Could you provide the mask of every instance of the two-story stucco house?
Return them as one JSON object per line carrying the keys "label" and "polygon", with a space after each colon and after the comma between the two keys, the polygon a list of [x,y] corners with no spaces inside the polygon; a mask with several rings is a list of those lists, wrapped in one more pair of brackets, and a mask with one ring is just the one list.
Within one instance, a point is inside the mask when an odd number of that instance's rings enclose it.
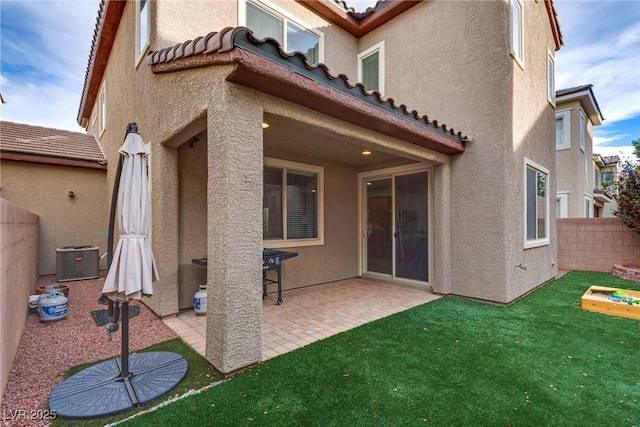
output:
{"label": "two-story stucco house", "polygon": [[617,210],[617,203],[615,199],[615,193],[616,189],[614,185],[617,181],[621,171],[621,161],[620,157],[616,155],[610,156],[602,156],[594,152],[593,158],[594,166],[594,178],[595,182],[594,197],[594,217],[614,217],[613,212]]}
{"label": "two-story stucco house", "polygon": [[556,94],[556,157],[557,171],[556,204],[556,218],[589,218],[603,215],[604,205],[613,201],[605,194],[598,185],[599,167],[593,152],[593,128],[602,124],[604,120],[591,85],[584,85],[566,89],[558,90]]}
{"label": "two-story stucco house", "polygon": [[208,309],[206,357],[224,373],[261,360],[262,248],[285,249],[299,253],[282,267],[287,289],[360,276],[378,278],[431,291],[502,303],[511,302],[556,276],[556,242],[552,196],[555,192],[555,156],[553,126],[555,118],[554,53],[563,43],[552,1],[501,0],[492,2],[382,1],[366,12],[356,13],[340,0],[236,0],[195,2],[139,1],[106,1],[101,7],[77,121],[99,139],[112,165],[128,122],[135,122],[151,148],[150,173],[153,209],[152,244],[161,275],[147,304],[162,317],[191,306],[197,286],[206,273],[191,260],[207,256]]}

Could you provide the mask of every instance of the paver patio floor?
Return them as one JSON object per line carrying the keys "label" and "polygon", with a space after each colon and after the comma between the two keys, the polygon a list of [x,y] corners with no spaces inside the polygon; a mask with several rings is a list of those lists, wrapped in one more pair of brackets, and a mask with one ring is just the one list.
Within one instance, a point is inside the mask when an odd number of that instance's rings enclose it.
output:
{"label": "paver patio floor", "polygon": [[[361,278],[356,278],[283,292],[283,305],[276,305],[277,295],[271,293],[262,305],[262,345],[263,361],[304,346],[308,344],[373,321],[437,299],[439,296],[426,289]],[[186,342],[202,355],[205,355],[206,316],[199,316],[192,310],[186,310],[173,317],[165,318],[164,322]]]}

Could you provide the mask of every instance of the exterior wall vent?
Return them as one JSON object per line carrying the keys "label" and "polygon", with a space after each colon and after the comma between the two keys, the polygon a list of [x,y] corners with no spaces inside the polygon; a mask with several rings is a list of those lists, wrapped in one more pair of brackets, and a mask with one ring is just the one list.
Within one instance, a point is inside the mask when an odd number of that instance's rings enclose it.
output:
{"label": "exterior wall vent", "polygon": [[94,279],[99,277],[98,269],[99,257],[99,247],[87,246],[67,246],[65,247],[56,249],[56,278],[57,282],[90,279]]}

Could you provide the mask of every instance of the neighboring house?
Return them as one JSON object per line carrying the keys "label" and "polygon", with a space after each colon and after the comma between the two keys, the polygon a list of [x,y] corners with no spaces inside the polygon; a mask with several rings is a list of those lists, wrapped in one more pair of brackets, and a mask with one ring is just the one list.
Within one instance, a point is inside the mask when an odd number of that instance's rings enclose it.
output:
{"label": "neighboring house", "polygon": [[[299,254],[283,264],[284,289],[364,276],[500,303],[511,302],[556,276],[556,240],[552,196],[555,192],[555,158],[553,126],[555,114],[554,53],[562,44],[556,12],[551,1],[444,2],[384,1],[359,14],[340,1],[232,0],[207,2],[107,1],[101,6],[77,121],[98,139],[113,165],[128,122],[135,122],[151,149],[150,168],[153,214],[152,245],[161,275],[147,304],[162,317],[190,307],[199,282],[208,282],[207,358],[224,373],[261,360],[262,247],[292,250]],[[192,264],[192,259],[208,256],[208,268]],[[113,186],[114,169],[110,167],[108,183]]]}
{"label": "neighboring house", "polygon": [[594,191],[597,187],[593,150],[593,127],[601,125],[604,120],[590,84],[566,89],[558,90],[556,94],[556,120],[555,129],[557,180],[555,209],[557,218],[589,218],[601,213],[604,203],[610,203],[611,199],[603,193]]}
{"label": "neighboring house", "polygon": [[56,274],[56,249],[68,246],[88,245],[98,247],[102,252],[106,247],[106,234],[109,212],[106,203],[106,159],[94,137],[86,134],[4,121],[0,121],[0,196],[5,199],[39,216],[38,274],[43,275]]}
{"label": "neighboring house", "polygon": [[616,189],[614,184],[616,183],[621,170],[621,161],[620,157],[616,155],[612,156],[601,156],[598,154],[593,154],[594,170],[594,178],[595,182],[594,199],[599,202],[594,207],[594,217],[614,217],[613,213],[617,208],[617,204],[614,198]]}

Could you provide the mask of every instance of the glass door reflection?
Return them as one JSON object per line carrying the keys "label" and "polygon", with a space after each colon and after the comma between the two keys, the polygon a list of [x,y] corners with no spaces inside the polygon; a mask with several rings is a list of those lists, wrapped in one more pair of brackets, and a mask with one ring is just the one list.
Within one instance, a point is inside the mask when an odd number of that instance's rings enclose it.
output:
{"label": "glass door reflection", "polygon": [[392,178],[387,179],[371,180],[366,182],[367,202],[367,219],[366,223],[367,245],[367,271],[391,275],[393,274],[392,247]]}

